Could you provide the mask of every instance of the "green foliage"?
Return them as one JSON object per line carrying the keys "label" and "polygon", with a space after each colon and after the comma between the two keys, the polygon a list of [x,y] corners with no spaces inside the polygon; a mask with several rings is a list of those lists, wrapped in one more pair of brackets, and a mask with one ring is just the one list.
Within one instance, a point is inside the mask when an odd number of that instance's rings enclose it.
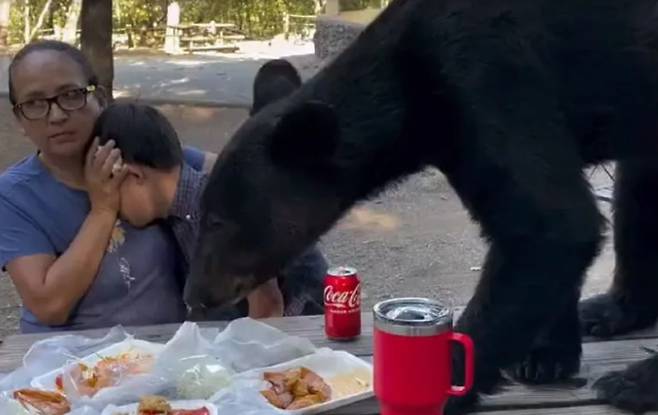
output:
{"label": "green foliage", "polygon": [[[47,0],[13,0],[10,12],[9,37],[9,43],[19,43],[23,42],[24,36],[24,17],[26,8],[29,4],[30,24],[31,29],[36,23],[38,18],[47,2]],[[70,4],[71,0],[53,0],[43,28],[52,30],[55,26],[63,27],[66,20],[66,14]]]}
{"label": "green foliage", "polygon": [[24,28],[23,23],[23,9],[15,1],[10,10],[10,19],[8,31],[8,43],[12,44],[21,42],[23,39],[23,32]]}
{"label": "green foliage", "polygon": [[[243,33],[252,38],[266,38],[282,32],[283,26],[283,17],[285,13],[294,14],[313,15],[316,0],[178,0],[182,11],[181,22],[186,23],[207,23],[211,21],[235,24]],[[158,27],[161,37],[166,21],[166,11],[170,0],[113,0],[114,14],[114,31],[129,29],[132,44],[137,45],[150,44],[157,31],[153,29]],[[31,27],[35,24],[47,0],[14,0],[11,11],[10,38],[14,43],[23,41],[25,5],[29,3]],[[64,25],[71,0],[53,0],[52,6],[46,18],[43,29],[50,30]],[[343,7],[361,9],[368,6],[371,1],[379,2],[381,0],[341,0]]]}
{"label": "green foliage", "polygon": [[296,14],[312,15],[314,11],[314,0],[225,0],[221,1],[213,0],[180,0],[182,11],[182,20],[188,22],[207,22],[211,20],[236,24],[239,29],[250,37],[263,38],[271,36],[281,32],[283,28],[283,17],[285,13]]}
{"label": "green foliage", "polygon": [[369,6],[372,0],[339,0],[340,8],[343,11],[347,11],[360,10],[364,9]]}
{"label": "green foliage", "polygon": [[114,10],[113,17],[113,23],[115,28],[122,28],[128,25],[137,28],[142,28],[153,27],[165,24],[166,20],[166,12],[168,4],[168,0],[114,0],[113,5]]}

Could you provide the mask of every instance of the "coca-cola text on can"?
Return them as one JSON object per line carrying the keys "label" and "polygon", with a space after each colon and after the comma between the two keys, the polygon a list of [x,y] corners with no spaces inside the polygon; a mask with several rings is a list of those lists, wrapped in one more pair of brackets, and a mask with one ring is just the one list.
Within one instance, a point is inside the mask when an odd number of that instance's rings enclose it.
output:
{"label": "coca-cola text on can", "polygon": [[325,323],[325,330],[326,334],[329,339],[342,341],[351,340],[359,336],[361,332],[361,312],[360,308],[361,298],[360,281],[356,269],[344,266],[329,269],[325,278],[324,293]]}

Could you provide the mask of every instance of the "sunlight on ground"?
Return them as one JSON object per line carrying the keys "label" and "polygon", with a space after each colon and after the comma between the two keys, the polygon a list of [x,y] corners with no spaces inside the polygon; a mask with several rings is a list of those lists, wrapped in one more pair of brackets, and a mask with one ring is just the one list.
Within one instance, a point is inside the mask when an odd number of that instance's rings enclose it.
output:
{"label": "sunlight on ground", "polygon": [[229,57],[233,56],[238,57],[251,57],[256,59],[269,58],[274,58],[284,56],[289,56],[314,54],[314,43],[310,40],[301,42],[287,41],[281,37],[276,37],[269,41],[247,41],[239,43],[240,50],[234,54],[224,54],[224,56]]}
{"label": "sunlight on ground", "polygon": [[359,229],[385,231],[392,231],[397,229],[400,225],[400,220],[395,216],[390,214],[374,212],[374,210],[362,207],[358,207],[353,209],[341,223],[339,227],[346,229]]}
{"label": "sunlight on ground", "polygon": [[184,96],[188,97],[191,96],[204,96],[207,94],[207,90],[197,89],[191,89],[189,90],[182,91],[174,93],[177,96]]}
{"label": "sunlight on ground", "polygon": [[188,122],[192,123],[207,122],[221,116],[223,109],[219,108],[196,107],[173,105],[163,105],[159,107],[160,111],[169,116],[177,115],[179,117],[184,119]]}
{"label": "sunlight on ground", "polygon": [[368,8],[368,9],[352,11],[344,11],[339,14],[339,19],[354,23],[367,24],[371,22],[378,16],[382,9],[378,9]]}
{"label": "sunlight on ground", "polygon": [[189,77],[184,77],[182,78],[176,79],[172,79],[165,81],[160,82],[155,85],[158,87],[164,87],[170,85],[177,85],[191,82]]}
{"label": "sunlight on ground", "polygon": [[166,60],[165,62],[169,64],[182,66],[189,67],[199,66],[204,64],[208,62],[202,60],[182,59],[178,59],[176,60]]}

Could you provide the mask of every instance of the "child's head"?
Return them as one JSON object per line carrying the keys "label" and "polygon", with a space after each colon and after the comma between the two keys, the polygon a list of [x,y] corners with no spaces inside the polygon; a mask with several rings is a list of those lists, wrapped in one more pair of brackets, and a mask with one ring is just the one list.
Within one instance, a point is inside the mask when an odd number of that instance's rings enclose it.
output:
{"label": "child's head", "polygon": [[101,145],[110,140],[114,140],[124,162],[128,167],[128,174],[121,186],[121,217],[135,226],[144,226],[165,215],[168,207],[166,191],[171,190],[165,185],[174,182],[174,190],[177,182],[178,172],[183,161],[182,148],[176,132],[167,119],[155,108],[145,105],[130,103],[117,103],[109,106],[101,113],[94,127],[94,135],[98,137]]}

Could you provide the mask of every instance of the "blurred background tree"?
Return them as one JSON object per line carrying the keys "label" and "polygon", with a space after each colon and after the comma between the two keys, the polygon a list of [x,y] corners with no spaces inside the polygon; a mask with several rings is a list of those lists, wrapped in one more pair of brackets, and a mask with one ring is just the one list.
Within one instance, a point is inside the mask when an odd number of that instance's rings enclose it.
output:
{"label": "blurred background tree", "polygon": [[[115,46],[163,48],[167,17],[167,9],[172,0],[0,0],[0,46],[19,46],[36,39],[54,39],[66,41],[80,47],[90,59],[100,77],[100,82],[111,94],[113,75],[113,51]],[[248,39],[270,39],[290,28],[290,19],[285,19],[289,15],[295,15],[299,18],[306,19],[323,12],[327,0],[177,0],[181,10],[180,23],[229,23],[234,25],[238,31]],[[340,0],[341,9],[348,11],[381,6],[389,0]]]}
{"label": "blurred background tree", "polygon": [[[311,15],[321,13],[327,0],[178,0],[182,13],[181,22],[207,23],[211,21],[235,24],[239,30],[251,39],[265,39],[282,32],[284,14]],[[25,43],[27,38],[50,36],[73,42],[73,27],[79,30],[75,42],[79,42],[80,16],[83,0],[0,0],[0,44],[2,44],[3,10],[7,10],[8,23],[8,42],[14,44]],[[112,5],[113,26],[115,31],[126,33],[132,46],[153,46],[159,39],[155,32],[163,30],[166,22],[166,13],[169,0],[101,0]],[[343,0],[348,8],[352,7],[367,6],[371,0]]]}

